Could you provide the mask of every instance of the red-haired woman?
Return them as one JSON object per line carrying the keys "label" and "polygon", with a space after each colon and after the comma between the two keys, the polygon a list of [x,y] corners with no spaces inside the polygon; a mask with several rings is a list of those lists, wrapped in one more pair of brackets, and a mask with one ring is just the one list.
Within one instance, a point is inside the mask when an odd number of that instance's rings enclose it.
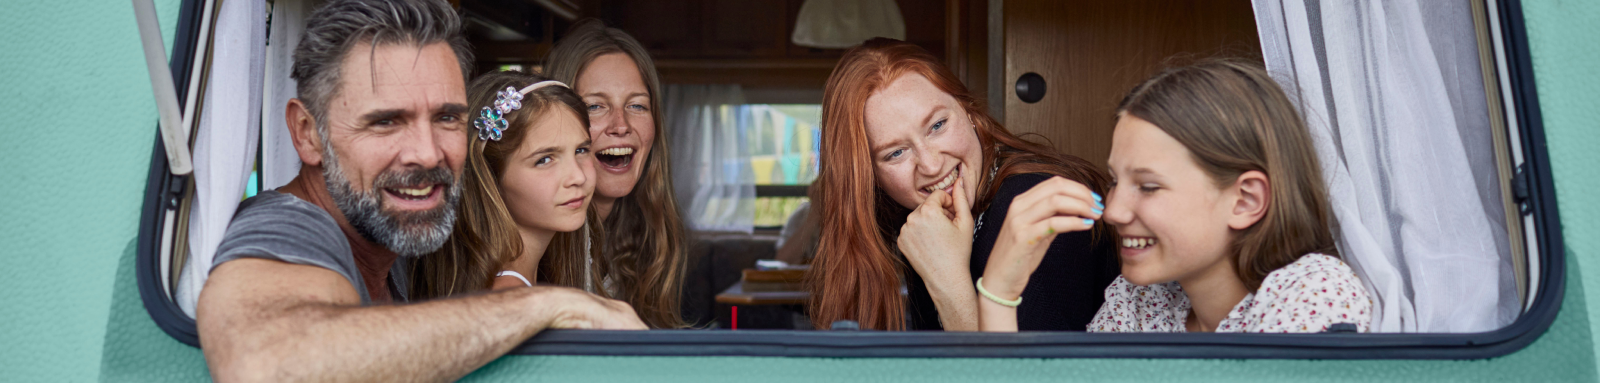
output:
{"label": "red-haired woman", "polygon": [[[977,330],[980,299],[1016,307],[1020,330],[1084,330],[1101,305],[1105,287],[1118,276],[1113,233],[1098,221],[1107,177],[1085,161],[1018,138],[988,116],[982,104],[934,57],[913,44],[879,37],[845,53],[828,80],[824,94],[820,173],[815,187],[824,225],[811,277],[811,314],[815,325],[825,329],[837,320],[856,320],[863,329],[895,330],[914,329]],[[1044,252],[1040,266],[1028,275],[1006,276],[1007,286],[985,284],[979,277],[992,262],[1007,262]],[[900,296],[902,281],[910,300]]]}

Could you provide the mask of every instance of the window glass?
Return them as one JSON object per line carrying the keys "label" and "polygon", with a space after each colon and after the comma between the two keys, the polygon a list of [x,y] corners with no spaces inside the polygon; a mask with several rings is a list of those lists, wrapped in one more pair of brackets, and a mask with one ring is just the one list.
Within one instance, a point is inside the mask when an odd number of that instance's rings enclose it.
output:
{"label": "window glass", "polygon": [[820,135],[819,124],[822,106],[814,104],[747,104],[724,106],[740,116],[741,129],[745,131],[756,185],[808,185],[816,176]]}
{"label": "window glass", "polygon": [[[741,131],[747,139],[755,185],[806,186],[816,178],[820,133],[821,104],[744,104],[724,106],[723,113],[733,113],[737,115]],[[809,199],[802,196],[783,196],[763,195],[758,191],[755,207],[754,227],[778,227],[784,225],[792,213]]]}

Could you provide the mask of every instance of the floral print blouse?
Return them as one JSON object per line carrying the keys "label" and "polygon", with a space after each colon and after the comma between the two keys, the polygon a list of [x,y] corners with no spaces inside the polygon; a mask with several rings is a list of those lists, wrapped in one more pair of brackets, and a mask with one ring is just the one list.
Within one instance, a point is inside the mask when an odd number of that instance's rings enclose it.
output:
{"label": "floral print blouse", "polygon": [[[1296,333],[1323,332],[1332,324],[1353,323],[1359,332],[1368,332],[1371,319],[1371,302],[1362,284],[1352,269],[1338,258],[1313,252],[1303,256],[1294,262],[1269,274],[1256,292],[1245,296],[1216,328],[1216,332]],[[1185,332],[1191,304],[1187,296],[1177,282],[1137,286],[1120,276],[1105,291],[1105,301],[1088,327],[1089,332]]]}

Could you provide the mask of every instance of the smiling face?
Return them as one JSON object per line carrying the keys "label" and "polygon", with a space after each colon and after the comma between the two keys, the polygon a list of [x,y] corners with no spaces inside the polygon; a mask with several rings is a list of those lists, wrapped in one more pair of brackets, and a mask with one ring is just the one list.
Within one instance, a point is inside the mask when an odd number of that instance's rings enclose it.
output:
{"label": "smiling face", "polygon": [[579,118],[564,107],[552,105],[528,129],[520,146],[507,160],[499,181],[506,205],[515,223],[522,229],[549,232],[570,232],[581,228],[595,189],[596,171],[589,138]]}
{"label": "smiling face", "polygon": [[597,191],[600,197],[614,199],[628,195],[640,178],[645,162],[649,157],[656,131],[649,91],[635,62],[624,53],[612,53],[599,56],[587,64],[577,77],[575,88],[587,106],[590,120],[589,135],[593,140],[598,168]]}
{"label": "smiling face", "polygon": [[460,192],[458,177],[467,151],[465,86],[455,54],[446,43],[437,43],[419,47],[400,44],[358,45],[343,60],[338,90],[328,104],[324,142],[320,161],[330,193],[343,214],[362,236],[402,255],[413,256],[437,250],[453,226],[455,208]]}
{"label": "smiling face", "polygon": [[981,147],[970,117],[954,98],[939,89],[921,74],[909,73],[896,79],[867,99],[865,110],[866,129],[875,171],[877,186],[902,206],[914,209],[926,200],[934,189],[952,193],[958,177],[963,181],[969,204],[973,203],[978,177],[988,173],[981,165],[982,156]]}
{"label": "smiling face", "polygon": [[1237,197],[1231,189],[1219,188],[1214,179],[1197,164],[1187,148],[1155,125],[1133,116],[1123,115],[1115,126],[1112,148],[1108,164],[1114,180],[1103,218],[1117,227],[1123,242],[1119,244],[1123,276],[1131,282],[1140,285],[1178,281],[1182,283],[1220,275],[1236,278],[1228,248],[1235,234],[1229,227],[1230,211]]}

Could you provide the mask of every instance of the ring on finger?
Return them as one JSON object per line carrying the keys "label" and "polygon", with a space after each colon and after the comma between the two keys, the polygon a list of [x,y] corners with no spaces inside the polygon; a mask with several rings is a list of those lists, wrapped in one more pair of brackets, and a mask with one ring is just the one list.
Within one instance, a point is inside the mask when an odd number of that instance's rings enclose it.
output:
{"label": "ring on finger", "polygon": [[1047,230],[1044,235],[1038,236],[1028,242],[1029,246],[1035,245],[1042,241],[1046,237],[1056,234],[1056,232],[1053,227],[1047,227]]}

